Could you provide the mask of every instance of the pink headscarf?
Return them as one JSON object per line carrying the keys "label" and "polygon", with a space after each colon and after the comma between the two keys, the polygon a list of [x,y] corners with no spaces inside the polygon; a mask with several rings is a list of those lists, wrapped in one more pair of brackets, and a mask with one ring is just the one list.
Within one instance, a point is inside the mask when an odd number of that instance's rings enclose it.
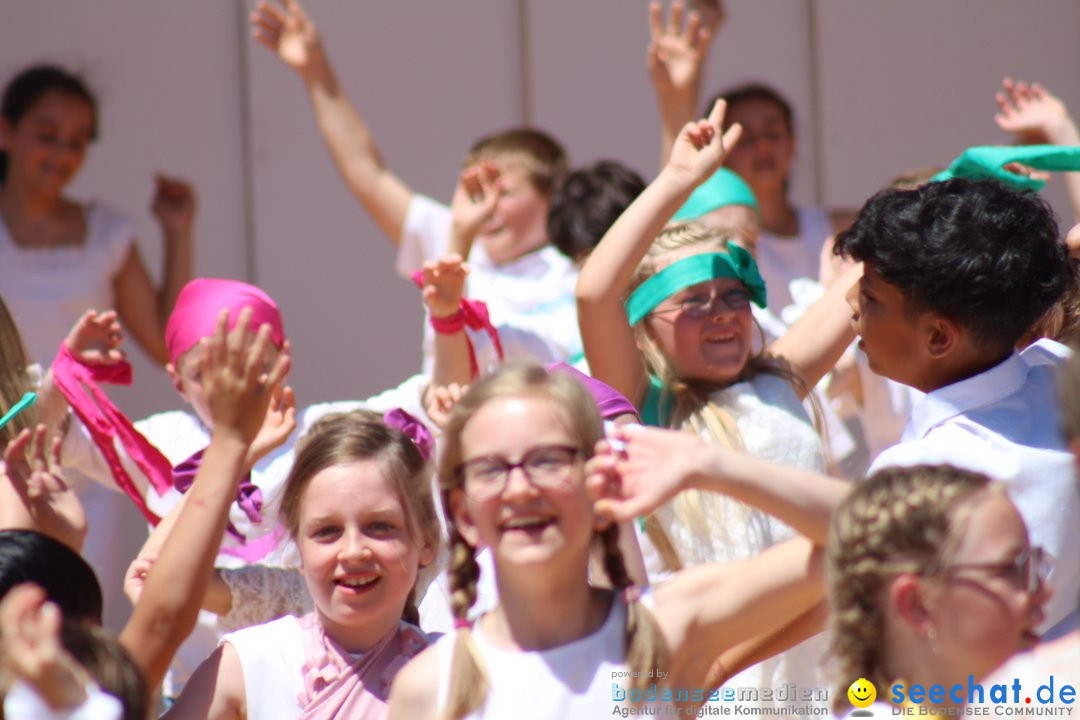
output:
{"label": "pink headscarf", "polygon": [[229,328],[234,327],[240,312],[245,306],[253,309],[252,330],[266,323],[272,327],[272,340],[280,348],[285,339],[281,316],[277,306],[267,293],[255,286],[235,280],[212,278],[198,278],[188,282],[180,292],[165,329],[165,336],[170,362],[175,364],[179,356],[197,344],[202,338],[212,336],[215,332],[218,315],[222,308],[229,308]]}

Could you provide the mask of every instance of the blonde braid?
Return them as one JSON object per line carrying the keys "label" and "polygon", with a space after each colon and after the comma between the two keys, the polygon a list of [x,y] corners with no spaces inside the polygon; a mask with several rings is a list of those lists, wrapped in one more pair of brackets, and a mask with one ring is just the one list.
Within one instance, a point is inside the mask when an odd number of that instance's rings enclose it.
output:
{"label": "blonde braid", "polygon": [[886,687],[897,679],[888,676],[883,649],[888,585],[899,572],[933,574],[945,567],[955,533],[951,530],[956,524],[955,509],[986,489],[990,482],[986,476],[948,466],[918,466],[880,470],[858,486],[835,513],[827,547],[829,598],[833,610],[831,617],[831,653],[838,661],[838,683],[833,708],[839,713],[846,708],[846,689],[853,680],[863,677],[878,687]]}
{"label": "blonde braid", "polygon": [[450,605],[457,625],[450,676],[450,691],[447,703],[446,717],[456,720],[483,706],[488,690],[488,682],[479,651],[472,636],[472,630],[466,623],[469,611],[476,601],[480,568],[475,558],[475,550],[465,541],[457,530],[451,524],[450,531],[451,558],[449,567]]}
{"label": "blonde braid", "polygon": [[[661,630],[652,613],[637,600],[628,596],[626,604],[626,623],[625,634],[626,662],[629,668],[637,674],[632,686],[643,689],[654,675],[659,677],[659,671],[651,674],[649,670],[666,670],[667,659],[667,647]],[[617,591],[630,587],[632,581],[626,569],[619,543],[619,527],[613,524],[599,534],[603,546],[605,571]]]}

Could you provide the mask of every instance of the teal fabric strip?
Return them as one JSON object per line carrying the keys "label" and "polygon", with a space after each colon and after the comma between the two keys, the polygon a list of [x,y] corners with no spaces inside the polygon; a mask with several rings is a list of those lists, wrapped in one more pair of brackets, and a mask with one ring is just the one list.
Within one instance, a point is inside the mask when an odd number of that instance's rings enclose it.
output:
{"label": "teal fabric strip", "polygon": [[719,252],[695,254],[673,263],[648,279],[631,294],[625,305],[630,325],[635,325],[664,300],[680,290],[713,279],[727,277],[739,279],[750,291],[752,301],[760,307],[765,307],[767,300],[765,283],[752,256],[744,249],[732,243],[724,254]]}
{"label": "teal fabric strip", "polygon": [[720,167],[716,173],[698,187],[691,195],[687,201],[673,216],[674,221],[692,220],[719,208],[734,205],[744,205],[752,208],[760,213],[758,202],[751,188],[742,178],[728,168]]}
{"label": "teal fabric strip", "polygon": [[37,396],[35,392],[26,392],[23,396],[9,411],[0,418],[0,430],[4,427],[19,414],[28,407],[32,405],[36,402]]}
{"label": "teal fabric strip", "polygon": [[953,178],[984,179],[994,179],[1017,189],[1039,191],[1047,181],[1018,174],[1005,169],[1004,165],[1015,162],[1037,170],[1056,171],[1080,171],[1080,146],[1038,145],[1022,146],[978,146],[967,149],[944,171],[934,176],[932,182],[948,180]]}

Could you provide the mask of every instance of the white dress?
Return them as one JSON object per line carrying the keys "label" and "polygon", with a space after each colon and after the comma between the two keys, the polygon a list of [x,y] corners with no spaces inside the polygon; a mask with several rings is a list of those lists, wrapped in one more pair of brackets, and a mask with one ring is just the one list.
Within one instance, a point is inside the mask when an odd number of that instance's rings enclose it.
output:
{"label": "white dress", "polygon": [[832,233],[831,223],[826,209],[813,207],[796,208],[800,232],[798,236],[777,236],[762,229],[758,242],[756,257],[758,266],[767,288],[769,310],[777,316],[781,316],[783,309],[792,304],[793,300],[790,285],[793,280],[804,278],[818,279],[820,271],[820,255],[825,242]]}
{"label": "white dress", "polygon": [[[796,535],[791,528],[772,516],[716,493],[686,492],[655,513],[685,567],[750,558],[776,543]],[[730,412],[740,433],[745,452],[758,458],[819,473],[825,471],[820,439],[798,397],[788,382],[776,376],[760,374],[748,382],[736,383],[713,394],[712,399]],[[811,638],[781,654],[751,667],[726,681],[725,688],[776,688],[792,682],[800,689],[829,686],[822,665],[827,641],[820,635]],[[646,535],[638,533],[650,580],[661,581],[670,575],[655,547]],[[675,506],[697,503],[701,513],[690,513],[700,522],[688,524],[677,519]]]}
{"label": "white dress", "polygon": [[302,667],[305,657],[299,618],[287,615],[277,620],[224,635],[220,642],[227,642],[235,649],[241,665],[244,681],[247,717],[260,720],[294,720],[299,717],[301,709],[298,698],[303,689]]}

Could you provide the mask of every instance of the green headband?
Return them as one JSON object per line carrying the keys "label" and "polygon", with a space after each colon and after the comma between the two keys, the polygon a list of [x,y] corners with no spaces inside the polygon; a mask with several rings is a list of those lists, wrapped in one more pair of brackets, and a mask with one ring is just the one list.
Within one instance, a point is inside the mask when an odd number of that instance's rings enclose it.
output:
{"label": "green headband", "polygon": [[720,252],[695,254],[673,263],[647,280],[631,294],[625,305],[629,323],[633,327],[664,300],[680,290],[715,278],[730,277],[740,280],[751,291],[751,300],[760,307],[766,307],[766,288],[755,261],[748,251],[736,245],[729,245],[726,253]]}
{"label": "green headband", "polygon": [[694,191],[686,202],[675,214],[672,219],[678,221],[695,219],[719,208],[734,205],[746,205],[759,212],[759,205],[753,192],[744,180],[731,170],[722,167]]}
{"label": "green headband", "polygon": [[994,179],[1016,189],[1039,190],[1046,185],[1046,181],[1017,174],[1004,169],[1004,165],[1015,162],[1040,170],[1055,171],[1080,171],[1080,146],[1029,145],[1025,146],[978,146],[967,149],[944,171],[934,176],[932,182],[948,180],[953,178]]}

